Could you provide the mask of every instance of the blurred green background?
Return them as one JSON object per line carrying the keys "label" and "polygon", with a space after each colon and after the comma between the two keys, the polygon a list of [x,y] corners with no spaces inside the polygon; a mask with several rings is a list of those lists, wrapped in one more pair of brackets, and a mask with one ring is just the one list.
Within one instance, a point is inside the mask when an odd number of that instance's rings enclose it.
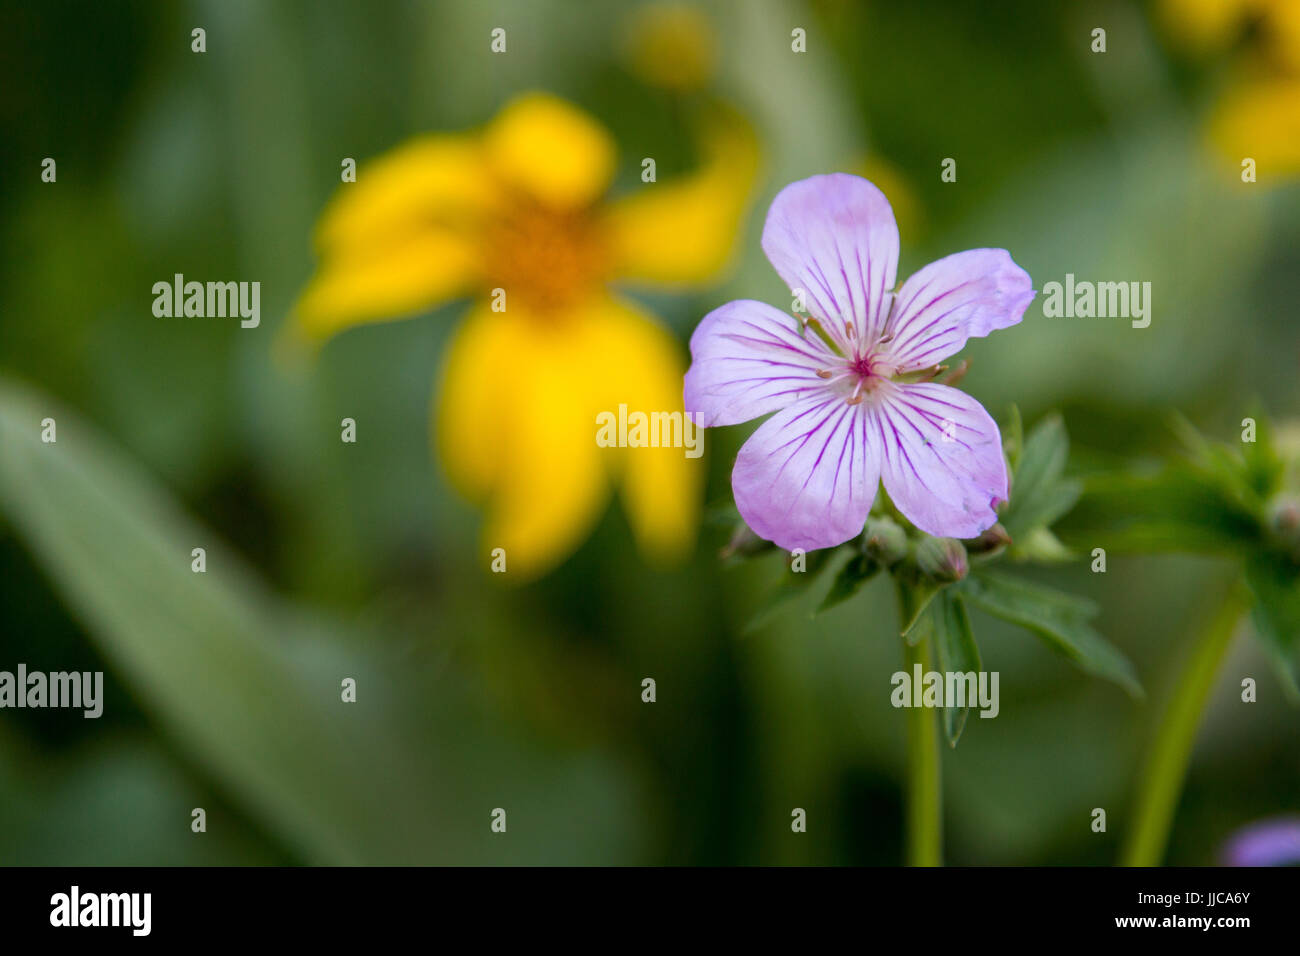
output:
{"label": "blurred green background", "polygon": [[[476,561],[478,514],[451,491],[427,441],[434,376],[462,305],[340,335],[308,370],[288,371],[272,361],[271,340],[312,268],[310,230],[338,183],[340,157],[370,158],[421,132],[482,125],[516,92],[548,89],[584,107],[613,131],[624,157],[666,156],[664,171],[692,158],[673,98],[628,65],[638,4],[555,0],[17,4],[0,6],[0,242],[0,415],[7,489],[0,501],[0,669],[105,670],[107,704],[99,721],[72,711],[0,710],[0,863],[897,863],[901,858],[903,714],[889,706],[889,676],[900,664],[893,597],[885,580],[815,620],[810,597],[752,633],[744,628],[782,568],[778,555],[730,568],[716,558],[728,531],[707,526],[688,566],[647,569],[617,506],[559,571],[524,587],[500,586]],[[1005,246],[1040,288],[1072,271],[1079,279],[1151,281],[1152,323],[1043,317],[1040,296],[1018,328],[970,344],[966,388],[998,416],[1015,401],[1030,423],[1052,408],[1064,411],[1079,473],[1161,453],[1167,412],[1178,407],[1209,434],[1230,440],[1257,398],[1282,422],[1299,416],[1300,189],[1275,168],[1250,185],[1206,136],[1206,116],[1250,49],[1250,30],[1214,56],[1187,54],[1147,6],[1128,2],[699,2],[711,30],[711,92],[749,116],[761,135],[765,166],[735,272],[708,294],[644,299],[684,342],[705,312],[730,298],[787,299],[757,244],[765,206],[784,183],[823,171],[869,171],[900,210],[903,276],[950,251]],[[970,864],[1110,863],[1116,858],[1143,746],[1186,645],[1227,585],[1226,564],[1206,558],[1112,556],[1103,576],[1082,559],[1038,577],[1101,602],[1099,629],[1135,661],[1147,701],[1081,674],[1026,635],[983,615],[974,620],[986,667],[1001,672],[1001,716],[972,722],[944,763],[948,862]],[[1300,809],[1300,723],[1254,641],[1236,641],[1209,706],[1167,860],[1208,864],[1232,830],[1262,816]],[[262,281],[262,324],[154,318],[151,285],[174,275]],[[709,434],[709,504],[729,501],[729,466],[749,427]],[[12,440],[57,418],[59,465]],[[209,574],[190,574],[189,549],[207,547]],[[509,30],[509,54],[488,55],[494,26]],[[358,445],[338,442],[340,418],[359,421]],[[1239,703],[1241,677],[1259,680],[1259,703]],[[357,704],[339,703],[340,678],[358,680]],[[489,832],[494,807],[508,810],[508,835]],[[1108,833],[1091,832],[1091,808],[1107,808]],[[208,53],[190,53],[193,27],[206,28]],[[190,832],[192,807],[207,809],[207,833]],[[807,809],[808,833],[790,832],[793,807]],[[808,53],[790,52],[792,28],[807,30]],[[657,680],[657,703],[640,702],[642,678]],[[45,156],[57,158],[57,183],[39,180]],[[957,159],[957,183],[940,182],[943,158]],[[1096,26],[1107,29],[1107,53],[1089,51]]]}

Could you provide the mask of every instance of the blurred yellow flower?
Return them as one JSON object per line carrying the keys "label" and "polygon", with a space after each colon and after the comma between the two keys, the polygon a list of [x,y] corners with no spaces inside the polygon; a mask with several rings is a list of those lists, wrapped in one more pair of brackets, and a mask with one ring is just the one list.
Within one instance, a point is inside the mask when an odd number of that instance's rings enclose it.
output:
{"label": "blurred yellow flower", "polygon": [[628,20],[626,50],[629,66],[636,75],[650,85],[681,92],[700,89],[708,83],[713,72],[715,57],[715,41],[712,27],[706,15],[697,7],[674,0],[647,4],[637,9]]}
{"label": "blurred yellow flower", "polygon": [[1234,164],[1246,157],[1254,158],[1263,175],[1293,175],[1300,172],[1300,0],[1161,0],[1159,10],[1169,32],[1186,46],[1203,55],[1228,49],[1244,38],[1249,38],[1249,52],[1245,63],[1229,83],[1212,110],[1208,126],[1210,141]]}
{"label": "blurred yellow flower", "polygon": [[448,348],[435,401],[434,432],[443,462],[455,486],[487,509],[483,549],[505,548],[510,578],[525,579],[545,573],[579,545],[603,511],[615,480],[642,552],[657,560],[681,556],[694,541],[702,467],[677,448],[604,449],[596,445],[596,415],[623,405],[645,411],[681,411],[684,366],[679,345],[649,314],[611,289],[610,282],[627,281],[682,287],[716,278],[729,261],[755,179],[758,151],[750,128],[731,113],[717,113],[707,127],[700,168],[677,181],[644,184],[627,198],[603,201],[615,169],[615,147],[605,130],[575,106],[545,93],[529,93],[510,102],[486,128],[470,133],[425,135],[397,148],[358,171],[357,182],[342,186],[316,229],[320,267],[295,306],[291,329],[316,342],[360,324],[409,316],[463,295],[478,296]]}
{"label": "blurred yellow flower", "polygon": [[1254,28],[1263,52],[1274,60],[1277,65],[1293,70],[1300,69],[1300,4],[1293,0],[1160,0],[1159,11],[1168,31],[1185,45],[1201,54],[1226,49]]}
{"label": "blurred yellow flower", "polygon": [[1300,174],[1300,76],[1266,76],[1235,84],[1224,91],[1210,117],[1209,136],[1229,161],[1235,164],[1245,157],[1254,158],[1263,180]]}

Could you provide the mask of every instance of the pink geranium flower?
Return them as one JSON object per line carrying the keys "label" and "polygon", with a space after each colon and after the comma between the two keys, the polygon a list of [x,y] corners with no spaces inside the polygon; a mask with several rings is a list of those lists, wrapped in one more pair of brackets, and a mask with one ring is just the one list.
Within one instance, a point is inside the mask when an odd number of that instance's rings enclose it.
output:
{"label": "pink geranium flower", "polygon": [[1008,496],[1008,480],[998,427],[980,404],[955,388],[925,380],[939,361],[958,352],[969,338],[1017,324],[1034,296],[1029,276],[1002,249],[978,249],[954,254],[925,266],[895,291],[899,238],[891,207],[879,189],[860,177],[832,173],[796,182],[784,188],[771,205],[761,241],[767,258],[811,314],[806,324],[752,299],[730,302],[707,315],[691,337],[692,364],[685,378],[685,407],[702,426],[732,425],[773,413],[740,450],[731,478],[738,512],[754,532],[788,550],[833,547],[861,533],[881,480],[894,504],[918,529],[939,537],[974,538],[996,522],[996,506]]}

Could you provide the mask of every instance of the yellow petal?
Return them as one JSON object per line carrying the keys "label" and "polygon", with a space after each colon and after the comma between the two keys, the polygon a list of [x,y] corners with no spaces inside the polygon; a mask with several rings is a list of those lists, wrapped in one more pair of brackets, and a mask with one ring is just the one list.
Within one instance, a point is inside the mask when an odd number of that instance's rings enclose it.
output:
{"label": "yellow petal", "polygon": [[588,378],[596,344],[587,321],[558,326],[513,306],[506,313],[495,313],[479,304],[459,331],[448,352],[435,418],[439,450],[452,481],[471,498],[485,502],[488,514],[483,533],[483,550],[505,549],[508,580],[523,581],[543,574],[573,551],[586,538],[608,499],[610,486],[595,444],[595,420]]}
{"label": "yellow petal", "polygon": [[607,219],[613,250],[614,274],[622,278],[665,284],[699,284],[715,279],[726,267],[736,247],[745,213],[749,205],[758,167],[758,147],[752,128],[738,116],[717,112],[711,117],[703,143],[704,160],[699,171],[675,181],[643,184],[634,194],[613,204]]}
{"label": "yellow petal", "polygon": [[485,221],[498,210],[505,197],[487,169],[478,136],[433,135],[421,137],[359,167],[356,182],[341,185],[317,227],[315,241],[323,262],[295,305],[291,331],[316,342],[357,324],[405,317],[467,293],[482,277],[481,235]]}
{"label": "yellow petal", "polygon": [[1171,35],[1185,46],[1199,54],[1228,47],[1238,39],[1245,21],[1261,6],[1262,0],[1159,0],[1157,10],[1160,20]]}
{"label": "yellow petal", "polygon": [[460,491],[488,510],[482,542],[485,554],[498,547],[505,549],[509,579],[524,581],[545,573],[575,550],[590,532],[608,500],[611,476],[621,480],[624,506],[640,547],[652,560],[671,560],[688,550],[695,537],[704,459],[686,457],[684,448],[605,448],[597,445],[597,416],[604,411],[617,414],[620,402],[634,411],[681,413],[683,362],[676,341],[644,313],[601,295],[562,316],[533,315],[513,305],[504,313],[493,313],[484,305],[477,306],[456,334],[447,355],[434,418],[438,449],[449,475]]}
{"label": "yellow petal", "polygon": [[365,248],[351,249],[326,261],[308,285],[293,309],[292,330],[311,340],[320,341],[357,324],[403,318],[467,293],[481,278],[481,251],[475,240],[441,229],[430,228]]}
{"label": "yellow petal", "polygon": [[484,164],[484,155],[478,135],[437,134],[419,137],[359,167],[356,182],[341,184],[317,227],[315,239],[319,251],[326,255],[338,254],[348,249],[388,242],[433,225],[457,231],[472,229],[489,212],[500,207],[503,200],[499,187]]}
{"label": "yellow petal", "polygon": [[615,153],[613,142],[604,129],[585,113],[563,100],[545,93],[531,93],[512,100],[491,123],[484,134],[484,147],[491,170],[507,183],[523,191],[542,204],[557,208],[577,208],[589,205],[602,195],[608,186],[613,172]]}
{"label": "yellow petal", "polygon": [[1300,78],[1284,77],[1240,82],[1221,97],[1210,120],[1209,135],[1234,168],[1247,156],[1257,162],[1257,175],[1261,184],[1300,173]]}
{"label": "yellow petal", "polygon": [[621,478],[621,497],[633,531],[645,555],[658,562],[676,561],[688,552],[695,539],[699,513],[699,500],[706,467],[703,456],[687,457],[687,445],[692,434],[698,443],[703,441],[703,430],[693,428],[685,434],[677,431],[677,423],[685,426],[683,404],[684,362],[680,345],[664,328],[631,304],[610,298],[599,305],[593,320],[598,361],[589,371],[597,409],[618,415],[620,405],[626,405],[628,413],[667,414],[674,420],[672,438],[682,446],[673,448],[665,431],[669,417],[660,418],[660,446],[601,450]]}
{"label": "yellow petal", "polygon": [[1300,71],[1300,4],[1290,0],[1275,0],[1271,5],[1266,30],[1268,35],[1267,44],[1271,52],[1282,67],[1294,73]]}
{"label": "yellow petal", "polygon": [[502,461],[500,442],[510,425],[509,412],[517,394],[516,379],[496,372],[517,349],[519,332],[507,313],[493,313],[485,302],[477,302],[453,334],[444,356],[434,418],[435,441],[443,464],[455,488],[476,504],[485,501],[495,486]]}

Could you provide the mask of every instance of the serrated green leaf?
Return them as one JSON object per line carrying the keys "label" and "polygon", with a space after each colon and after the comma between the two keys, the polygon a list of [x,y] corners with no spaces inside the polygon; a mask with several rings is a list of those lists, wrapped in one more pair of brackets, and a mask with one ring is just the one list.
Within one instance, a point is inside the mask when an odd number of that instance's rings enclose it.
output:
{"label": "serrated green leaf", "polygon": [[[977,676],[982,668],[978,647],[974,638],[965,604],[958,589],[946,589],[930,606],[926,616],[931,619],[937,668],[941,673],[961,673],[974,672]],[[970,702],[960,706],[944,706],[943,726],[949,745],[955,748],[968,719]]]}
{"label": "serrated green leaf", "polygon": [[1245,429],[1243,425],[1241,440],[1225,442],[1213,442],[1203,436],[1189,420],[1176,412],[1172,419],[1171,428],[1187,452],[1187,464],[1203,478],[1213,484],[1235,505],[1248,511],[1256,511],[1278,489],[1286,468],[1276,449],[1269,419],[1256,404],[1248,417],[1254,420],[1253,441],[1245,441]]}
{"label": "serrated green leaf", "polygon": [[1243,442],[1241,451],[1244,468],[1243,480],[1256,501],[1263,502],[1270,498],[1282,485],[1285,473],[1285,464],[1277,449],[1270,420],[1257,404],[1252,410],[1251,415],[1256,421],[1255,442]]}
{"label": "serrated green leaf", "polygon": [[1073,508],[1083,493],[1083,482],[1077,479],[1061,479],[1045,490],[1036,503],[1037,509],[1028,519],[1029,527],[1048,528]]}
{"label": "serrated green leaf", "polygon": [[1142,696],[1143,692],[1131,663],[1126,656],[1097,633],[1087,621],[1096,614],[1096,606],[1092,602],[1015,578],[981,571],[960,584],[961,593],[968,601],[991,615],[1025,628],[1071,660],[1084,671],[1117,683],[1135,697]]}
{"label": "serrated green leaf", "polygon": [[1266,651],[1276,666],[1293,703],[1300,702],[1300,570],[1273,555],[1259,555],[1248,561],[1245,570],[1247,583],[1254,599],[1251,616],[1257,633]]}
{"label": "serrated green leaf", "polygon": [[1195,553],[1239,553],[1257,547],[1261,535],[1258,519],[1221,487],[1213,477],[1187,463],[1171,464],[1152,474],[1113,474],[1092,476],[1084,481],[1084,496],[1056,530],[1065,541],[1085,550],[1096,546],[1125,551],[1185,551]]}
{"label": "serrated green leaf", "polygon": [[1187,457],[1194,461],[1201,460],[1208,458],[1212,444],[1188,418],[1180,412],[1176,410],[1169,414],[1168,426],[1173,435],[1178,441]]}
{"label": "serrated green leaf", "polygon": [[1019,468],[1024,444],[1023,423],[1022,418],[1018,405],[1013,403],[1009,408],[1008,421],[1002,430],[1003,438],[1003,449],[1007,459],[1010,473],[1014,474]]}
{"label": "serrated green leaf", "polygon": [[759,609],[742,628],[742,633],[751,633],[763,627],[787,604],[807,591],[829,565],[833,556],[839,553],[839,549],[821,549],[804,554],[806,563],[804,571],[794,571],[792,567],[793,561],[788,553],[784,557],[785,569],[781,577],[772,585]]}
{"label": "serrated green leaf", "polygon": [[897,587],[900,603],[900,634],[910,646],[914,646],[930,634],[925,622],[925,612],[934,598],[946,585],[923,580],[914,584],[899,581]]}
{"label": "serrated green leaf", "polygon": [[881,565],[866,554],[857,553],[845,563],[836,575],[828,592],[814,614],[819,614],[832,608],[854,596],[866,582],[875,576],[881,569]]}
{"label": "serrated green leaf", "polygon": [[1013,474],[1008,505],[998,519],[1014,541],[1036,527],[1051,523],[1072,507],[1080,490],[1077,485],[1062,486],[1061,478],[1068,456],[1068,438],[1061,416],[1051,415],[1040,422],[1026,438],[1018,467]]}
{"label": "serrated green leaf", "polygon": [[1089,598],[1030,583],[1021,578],[997,572],[980,569],[960,585],[965,597],[969,601],[986,592],[993,595],[990,600],[1002,599],[1015,604],[1023,603],[1051,616],[1074,617],[1090,619],[1098,614],[1100,609],[1096,602]]}

